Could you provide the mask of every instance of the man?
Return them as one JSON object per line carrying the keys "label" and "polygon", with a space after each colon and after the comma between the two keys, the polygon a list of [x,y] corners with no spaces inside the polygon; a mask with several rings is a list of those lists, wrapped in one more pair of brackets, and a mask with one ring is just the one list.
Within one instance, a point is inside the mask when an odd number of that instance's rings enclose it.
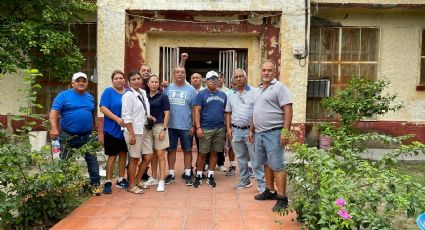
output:
{"label": "man", "polygon": [[[253,132],[255,126],[255,158],[258,164],[264,164],[265,176],[267,188],[259,194],[255,196],[255,200],[265,200],[278,199],[272,210],[277,211],[287,208],[288,203],[288,199],[286,195],[286,173],[284,170],[284,146],[288,143],[289,139],[286,135],[281,135],[281,131],[289,131],[291,126],[293,110],[292,109],[292,100],[288,89],[280,82],[276,80],[276,66],[273,61],[268,60],[263,63],[261,69],[262,82],[259,86],[258,92],[255,98],[254,104],[253,121],[254,127],[251,127],[249,137],[253,142]],[[274,181],[276,182],[277,190],[277,195],[274,189]]]}
{"label": "man", "polygon": [[142,79],[142,84],[141,88],[145,90],[145,91],[149,89],[147,83],[148,85],[148,79],[151,74],[151,67],[146,64],[142,64],[140,67],[139,71],[141,75]]}
{"label": "man", "polygon": [[191,75],[191,84],[198,93],[202,90],[205,89],[202,85],[202,77],[199,73],[195,73]]}
{"label": "man", "polygon": [[191,186],[192,184],[191,170],[192,166],[192,138],[194,131],[192,116],[192,104],[196,94],[196,92],[192,86],[186,84],[186,70],[182,67],[176,67],[174,70],[175,83],[170,84],[163,93],[169,97],[170,105],[170,115],[168,127],[169,127],[169,137],[170,145],[167,151],[168,151],[167,160],[168,158],[169,173],[165,179],[165,184],[169,184],[175,181],[175,174],[174,170],[176,159],[176,153],[178,141],[180,139],[181,147],[184,153],[185,181],[186,185]]}
{"label": "man", "polygon": [[233,78],[234,89],[229,92],[225,112],[227,134],[237,158],[239,167],[240,177],[240,181],[233,187],[236,189],[241,189],[251,187],[252,185],[248,168],[248,160],[253,158],[254,166],[253,170],[256,177],[257,184],[260,191],[264,191],[266,187],[264,179],[264,167],[255,161],[254,146],[248,139],[249,129],[252,124],[255,93],[255,89],[251,88],[247,83],[247,73],[242,69],[236,69]]}
{"label": "man", "polygon": [[[59,93],[54,100],[49,116],[51,126],[50,137],[53,140],[59,138],[61,146],[61,159],[67,159],[72,152],[72,149],[77,149],[89,142],[93,127],[94,99],[92,95],[86,92],[88,85],[88,79],[85,73],[79,72],[73,75],[71,84],[72,88]],[[92,187],[92,191],[97,195],[101,195],[99,168],[98,162],[95,153],[85,152],[84,156],[90,178],[90,184]]]}
{"label": "man", "polygon": [[217,161],[217,152],[223,152],[224,146],[225,127],[224,122],[224,109],[226,104],[227,98],[226,94],[217,89],[218,75],[215,71],[209,71],[206,76],[207,84],[207,88],[198,93],[193,103],[194,107],[194,119],[196,130],[196,134],[200,140],[199,146],[199,153],[197,163],[197,174],[194,182],[193,183],[193,187],[198,188],[201,184],[202,174],[202,170],[205,164],[207,153],[211,153],[209,158],[210,166],[207,177],[207,184],[211,187],[216,187],[216,183],[214,179],[214,172]]}

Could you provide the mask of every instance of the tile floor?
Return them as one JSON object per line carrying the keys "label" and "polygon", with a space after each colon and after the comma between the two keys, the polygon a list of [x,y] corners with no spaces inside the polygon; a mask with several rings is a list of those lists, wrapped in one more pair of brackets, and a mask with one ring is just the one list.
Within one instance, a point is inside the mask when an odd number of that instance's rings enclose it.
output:
{"label": "tile floor", "polygon": [[[144,194],[133,194],[113,187],[113,193],[109,195],[93,196],[52,228],[53,230],[66,229],[104,230],[113,229],[182,229],[186,230],[193,229],[199,230],[206,229],[216,230],[223,229],[244,229],[263,230],[274,229],[299,230],[302,225],[295,221],[296,214],[292,213],[287,216],[280,216],[270,211],[276,201],[256,201],[253,197],[258,193],[255,183],[253,187],[235,191],[232,186],[238,181],[238,174],[229,178],[222,172],[215,171],[217,187],[212,189],[203,181],[201,187],[197,189],[185,185],[180,177],[183,166],[182,154],[178,153],[176,169],[176,182],[166,186],[165,192],[156,192],[156,187],[149,188]],[[229,163],[226,156],[226,165]]]}

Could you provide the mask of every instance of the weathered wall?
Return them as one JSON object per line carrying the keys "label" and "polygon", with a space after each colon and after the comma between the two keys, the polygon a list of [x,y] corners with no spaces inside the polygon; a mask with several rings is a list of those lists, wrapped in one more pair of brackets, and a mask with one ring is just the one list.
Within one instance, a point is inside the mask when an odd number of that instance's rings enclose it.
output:
{"label": "weathered wall", "polygon": [[0,76],[0,114],[4,115],[7,114],[19,114],[19,108],[25,104],[25,96],[23,92],[18,92],[18,89],[25,89],[26,85],[23,82],[23,78],[24,74],[21,70],[16,73],[3,75],[4,76]]}
{"label": "weathered wall", "polygon": [[359,10],[341,9],[324,9],[319,8],[319,16],[333,21],[342,23],[343,26],[373,26],[381,29],[379,71],[378,69],[379,78],[384,79],[388,79],[391,83],[386,92],[398,94],[398,102],[402,102],[405,108],[395,113],[389,113],[383,117],[379,117],[378,120],[393,121],[402,121],[425,122],[425,91],[416,91],[416,86],[419,80],[420,60],[420,41],[421,31],[425,26],[425,14],[419,10],[400,10],[396,12],[392,11],[387,12],[383,10],[370,10],[364,9],[360,12]]}
{"label": "weathered wall", "polygon": [[338,3],[351,4],[356,3],[375,4],[425,4],[424,0],[316,0],[311,2],[324,3]]}

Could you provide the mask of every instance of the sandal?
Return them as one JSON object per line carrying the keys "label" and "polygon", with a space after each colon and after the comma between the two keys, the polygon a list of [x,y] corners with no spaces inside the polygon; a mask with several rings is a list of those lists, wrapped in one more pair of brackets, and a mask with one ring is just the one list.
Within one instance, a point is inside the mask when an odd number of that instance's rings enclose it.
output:
{"label": "sandal", "polygon": [[146,185],[142,182],[141,182],[135,186],[141,189],[149,189],[150,187]]}
{"label": "sandal", "polygon": [[142,189],[137,186],[133,187],[132,189],[128,189],[127,191],[135,194],[142,194],[144,193],[143,189]]}

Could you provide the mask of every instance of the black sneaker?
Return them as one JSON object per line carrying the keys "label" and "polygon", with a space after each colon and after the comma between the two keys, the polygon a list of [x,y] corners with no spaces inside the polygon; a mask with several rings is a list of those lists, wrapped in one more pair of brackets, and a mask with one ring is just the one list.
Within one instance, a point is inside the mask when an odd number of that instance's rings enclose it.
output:
{"label": "black sneaker", "polygon": [[236,167],[234,166],[230,166],[228,172],[227,171],[226,176],[234,176],[235,174]]}
{"label": "black sneaker", "polygon": [[129,184],[127,180],[125,179],[120,180],[122,181],[117,181],[116,186],[118,188],[124,189],[128,189]]}
{"label": "black sneaker", "polygon": [[191,186],[193,182],[192,181],[192,176],[188,175],[190,176],[185,175],[184,180],[185,178],[185,183],[187,186]]}
{"label": "black sneaker", "polygon": [[198,175],[197,175],[193,183],[192,184],[193,187],[195,188],[199,188],[202,182],[202,177]]}
{"label": "black sneaker", "polygon": [[250,178],[254,178],[255,177],[253,171],[252,167],[248,167],[248,172],[250,176]]}
{"label": "black sneaker", "polygon": [[109,181],[104,184],[103,193],[106,194],[111,194],[112,192],[112,182]]}
{"label": "black sneaker", "polygon": [[175,181],[175,177],[170,174],[168,174],[164,181],[165,181],[166,186],[167,185],[174,182]]}
{"label": "black sneaker", "polygon": [[257,200],[275,200],[277,199],[277,195],[276,190],[273,194],[267,187],[266,190],[262,193],[259,194],[254,197],[256,201]]}
{"label": "black sneaker", "polygon": [[288,206],[288,200],[287,196],[279,196],[277,197],[277,201],[276,203],[272,209],[273,212],[278,212],[283,210],[287,208]]}
{"label": "black sneaker", "polygon": [[208,179],[207,178],[206,183],[211,187],[216,187],[216,183],[214,179],[214,176],[212,175],[210,175]]}

